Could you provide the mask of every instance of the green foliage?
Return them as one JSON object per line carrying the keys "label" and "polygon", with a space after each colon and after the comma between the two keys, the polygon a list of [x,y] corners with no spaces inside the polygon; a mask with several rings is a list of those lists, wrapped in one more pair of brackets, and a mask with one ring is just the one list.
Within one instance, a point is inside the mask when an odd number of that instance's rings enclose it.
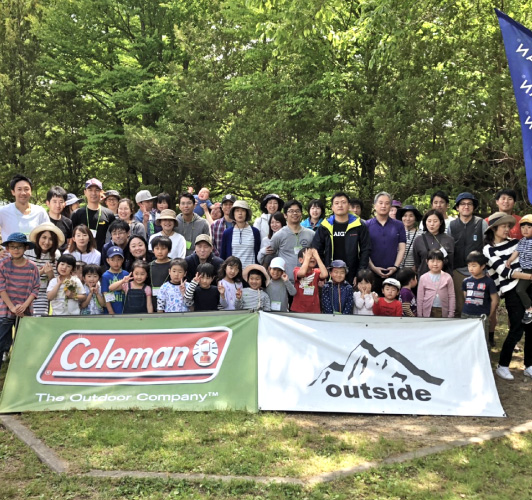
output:
{"label": "green foliage", "polygon": [[[227,190],[257,200],[270,191],[305,201],[343,188],[369,202],[375,192],[384,188],[403,201],[443,188],[454,195],[466,187],[477,194],[486,213],[495,190],[509,185],[526,197],[520,130],[509,75],[493,3],[486,0],[466,1],[326,0],[246,0],[170,0],[162,3],[156,0],[7,0],[0,5],[0,142],[0,189],[9,197],[5,187],[11,174],[20,171],[36,177],[39,199],[50,184],[59,183],[79,193],[85,178],[93,175],[130,196],[142,185],[174,194],[189,186],[209,185],[215,196]],[[498,6],[527,26],[532,25],[532,14],[521,1],[509,0]]]}

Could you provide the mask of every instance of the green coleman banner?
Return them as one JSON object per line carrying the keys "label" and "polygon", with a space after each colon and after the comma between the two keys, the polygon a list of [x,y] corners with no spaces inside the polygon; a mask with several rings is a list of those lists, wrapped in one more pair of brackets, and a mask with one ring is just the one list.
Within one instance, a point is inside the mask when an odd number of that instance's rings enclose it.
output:
{"label": "green coleman banner", "polygon": [[189,410],[242,409],[257,412],[257,344],[258,314],[245,313],[177,314],[145,317],[61,317],[23,318],[19,327],[0,402],[0,413],[32,411],[101,408],[112,409],[170,407],[177,410]]}

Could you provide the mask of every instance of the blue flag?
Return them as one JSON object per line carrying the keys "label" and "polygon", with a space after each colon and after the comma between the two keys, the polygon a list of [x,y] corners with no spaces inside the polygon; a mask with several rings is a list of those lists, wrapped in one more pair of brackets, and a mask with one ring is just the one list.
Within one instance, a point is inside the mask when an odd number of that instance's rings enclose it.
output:
{"label": "blue flag", "polygon": [[521,125],[523,148],[529,200],[532,204],[532,31],[526,28],[500,11],[495,9],[501,29],[518,109]]}

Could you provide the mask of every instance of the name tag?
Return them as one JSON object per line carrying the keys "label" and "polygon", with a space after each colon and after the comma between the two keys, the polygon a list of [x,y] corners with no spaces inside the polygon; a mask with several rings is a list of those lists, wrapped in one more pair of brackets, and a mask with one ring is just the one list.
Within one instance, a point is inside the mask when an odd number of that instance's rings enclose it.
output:
{"label": "name tag", "polygon": [[440,249],[445,259],[448,255],[448,253],[446,249],[442,246]]}
{"label": "name tag", "polygon": [[158,296],[160,289],[160,287],[152,287],[152,295],[156,297]]}
{"label": "name tag", "polygon": [[277,301],[272,301],[271,304],[271,310],[274,311],[281,311],[281,302]]}
{"label": "name tag", "polygon": [[186,249],[189,250],[191,248],[192,244],[190,241],[186,241]]}
{"label": "name tag", "polygon": [[314,295],[315,287],[313,286],[308,286],[303,288],[303,294],[307,296],[311,296]]}
{"label": "name tag", "polygon": [[295,246],[294,249],[294,254],[297,255],[298,255],[299,251],[304,247],[300,246]]}
{"label": "name tag", "polygon": [[108,302],[114,302],[115,300],[115,296],[114,292],[105,292],[104,296],[107,303]]}
{"label": "name tag", "polygon": [[90,231],[92,234],[94,238],[96,238],[97,230],[91,229],[90,230]]}

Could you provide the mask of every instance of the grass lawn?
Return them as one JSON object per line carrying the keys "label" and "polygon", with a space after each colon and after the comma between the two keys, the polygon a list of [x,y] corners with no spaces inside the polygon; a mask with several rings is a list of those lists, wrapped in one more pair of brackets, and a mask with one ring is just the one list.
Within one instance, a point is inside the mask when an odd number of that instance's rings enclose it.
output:
{"label": "grass lawn", "polygon": [[367,433],[325,429],[320,426],[298,421],[283,413],[269,413],[253,414],[242,412],[175,412],[170,410],[150,411],[95,411],[28,413],[21,416],[22,421],[40,438],[69,462],[76,463],[78,470],[85,471],[90,469],[180,472],[232,475],[251,475],[304,477],[398,454],[409,449],[401,436],[395,440],[385,439],[376,433],[371,437]]}
{"label": "grass lawn", "polygon": [[227,483],[206,480],[199,483],[169,480],[107,479],[95,479],[73,476],[56,476],[40,463],[33,453],[13,436],[0,427],[0,476],[2,480],[0,499],[138,499],[171,499],[175,498],[218,499],[234,498],[243,499],[392,499],[492,499],[529,498],[532,490],[532,434],[514,435],[480,445],[473,445],[399,465],[386,467],[333,482],[309,487],[274,484],[265,485],[242,481]]}

